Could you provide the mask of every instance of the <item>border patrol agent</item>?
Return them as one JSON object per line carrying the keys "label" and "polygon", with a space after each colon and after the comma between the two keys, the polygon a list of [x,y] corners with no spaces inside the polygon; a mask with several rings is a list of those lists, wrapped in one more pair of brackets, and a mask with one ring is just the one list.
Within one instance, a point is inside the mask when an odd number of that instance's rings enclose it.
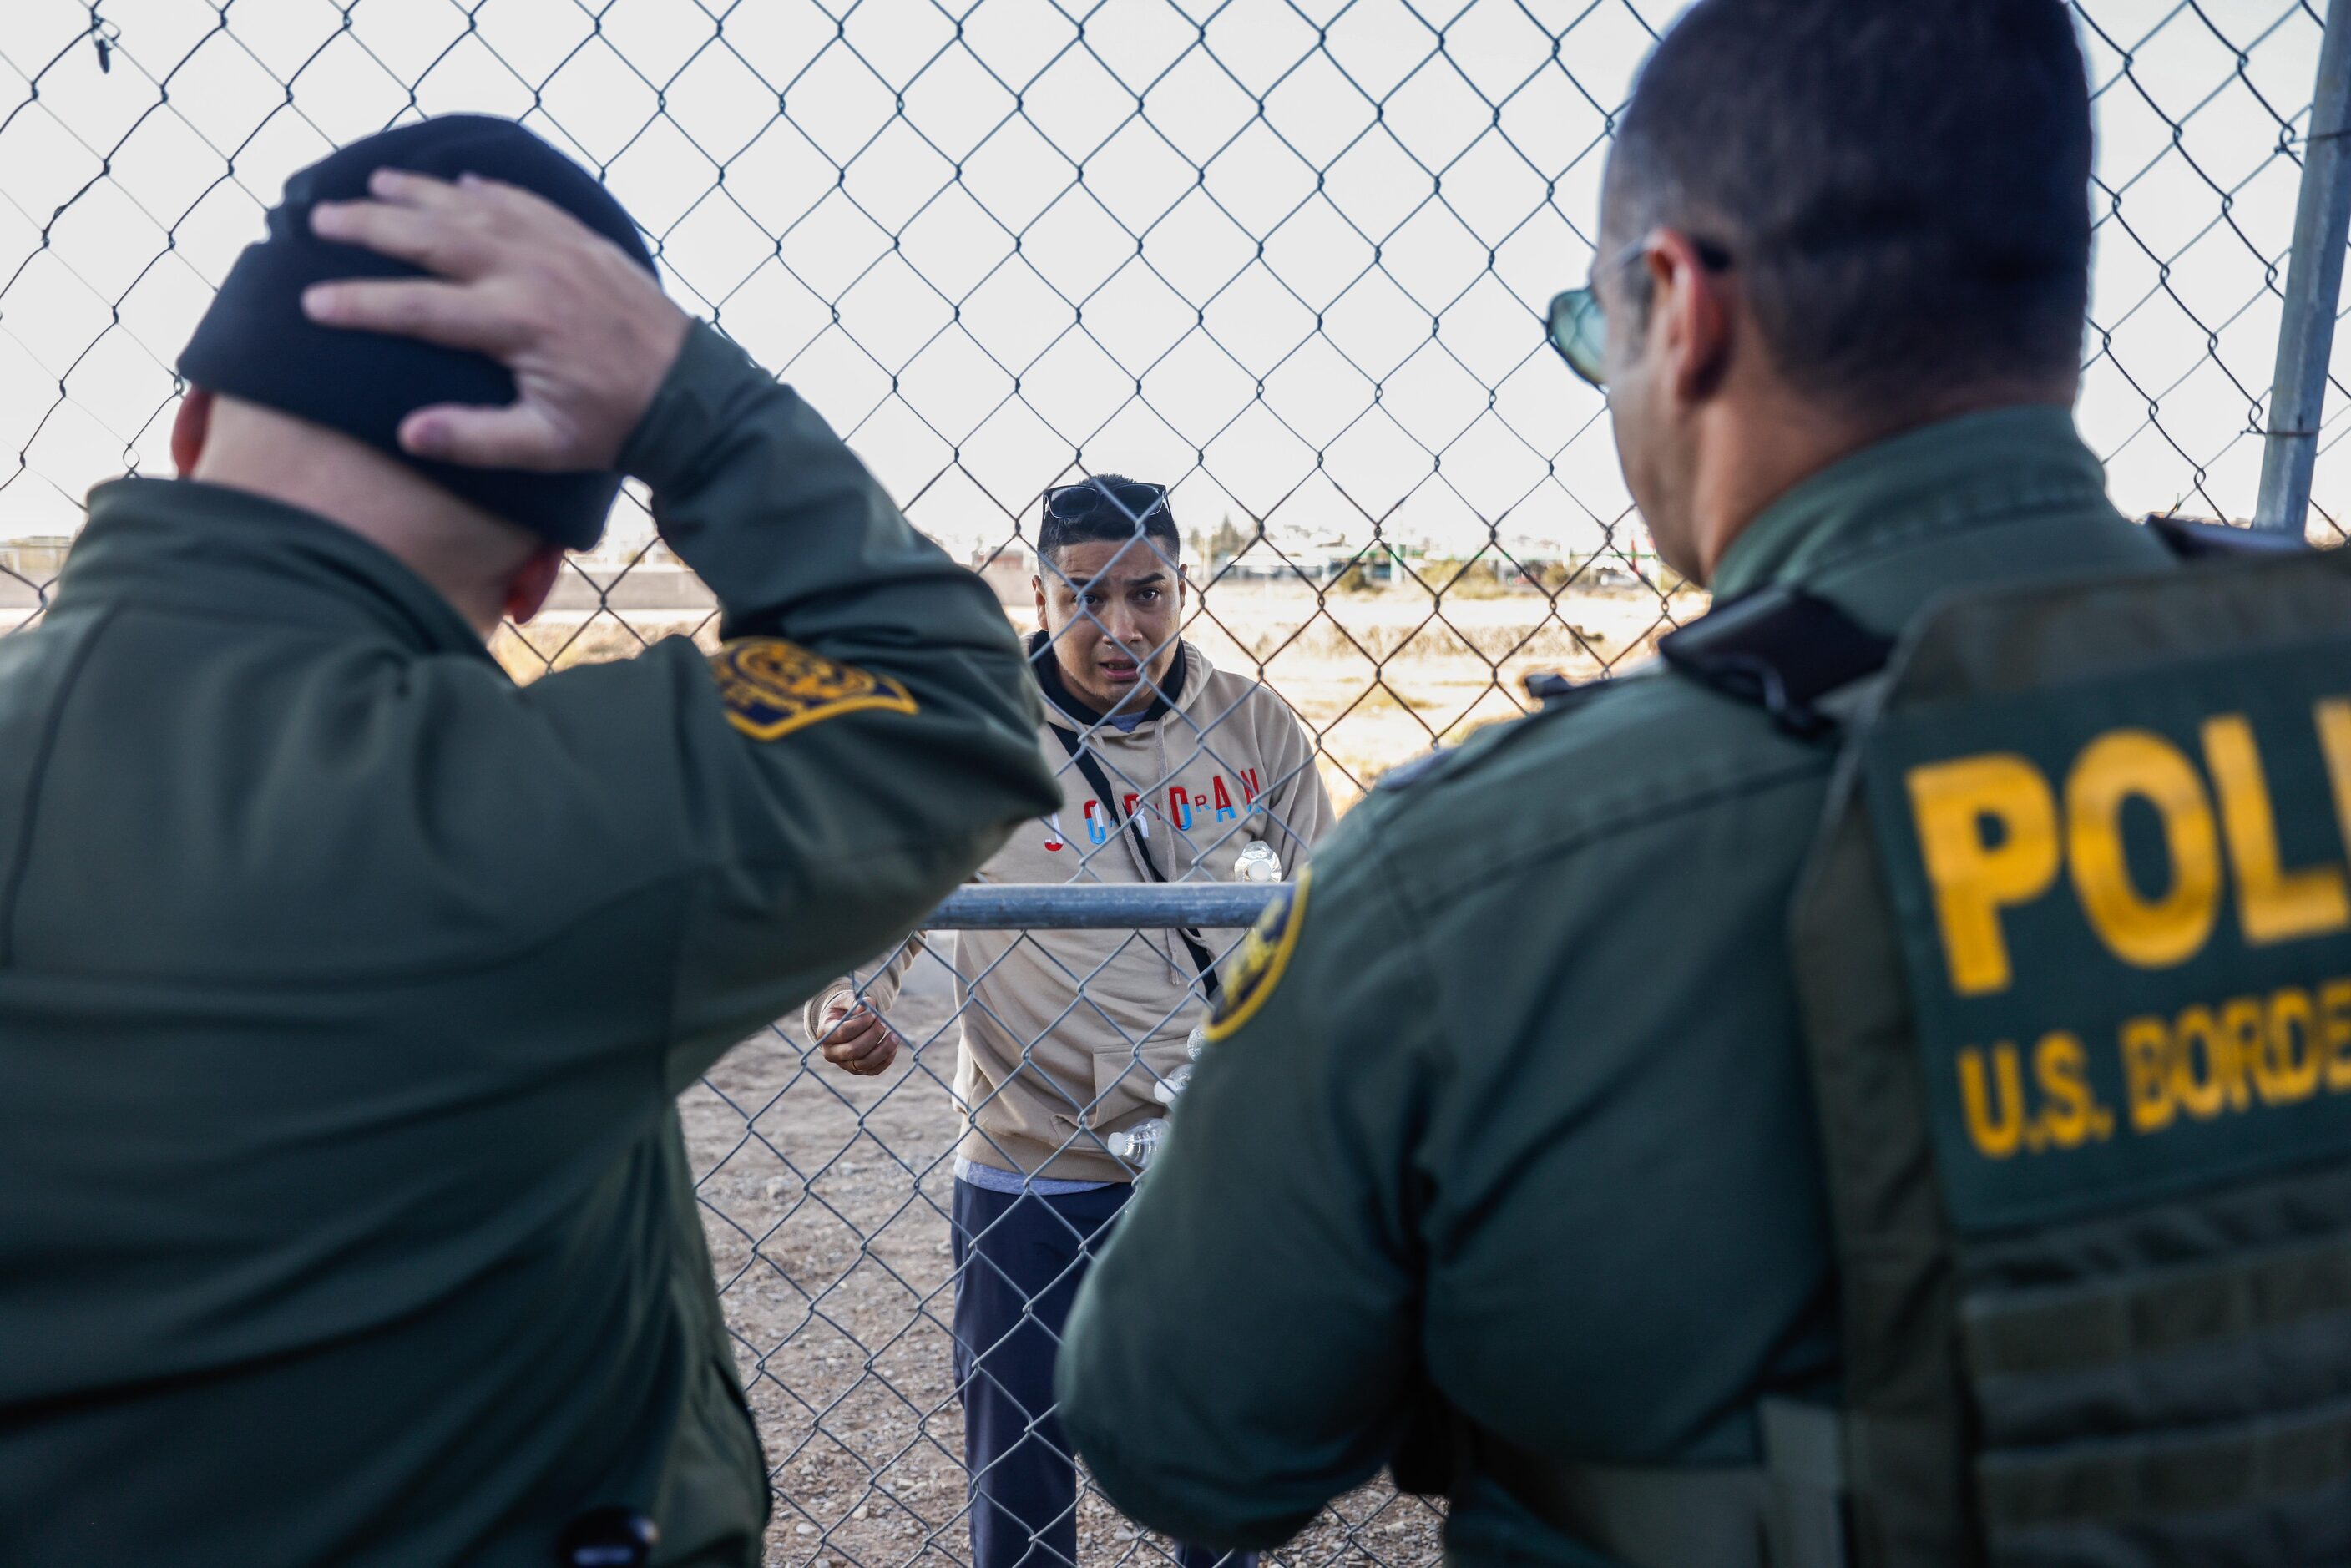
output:
{"label": "border patrol agent", "polygon": [[[371,137],[298,174],[191,342],[175,452],[194,478],[103,485],[44,622],[0,647],[0,1558],[10,1564],[757,1564],[768,1508],[766,1470],[723,1329],[674,1099],[731,1045],[899,933],[1058,795],[1040,761],[1022,655],[989,591],[914,532],[852,455],[792,393],[663,298],[627,217],[589,176],[512,123],[458,116]],[[726,648],[709,660],[685,639],[517,686],[486,653],[485,634],[543,600],[568,547],[592,543],[624,471],[649,486],[663,536],[717,594]]]}
{"label": "border patrol agent", "polygon": [[1353,811],[1246,946],[1166,1145],[1076,1304],[1061,1364],[1063,1422],[1105,1492],[1140,1521],[1211,1545],[1269,1547],[1380,1469],[1447,1498],[1447,1555],[1458,1563],[1674,1565],[2314,1563],[2351,1556],[2351,562],[2191,563],[2211,538],[2126,522],[2068,419],[2086,288],[2090,130],[2080,50],[2057,0],[1912,7],[1847,0],[1698,0],[1646,66],[1611,155],[1593,286],[1553,304],[1553,342],[1607,392],[1626,478],[1664,556],[1713,589],[1717,604],[1643,674],[1571,692],[1421,768]]}

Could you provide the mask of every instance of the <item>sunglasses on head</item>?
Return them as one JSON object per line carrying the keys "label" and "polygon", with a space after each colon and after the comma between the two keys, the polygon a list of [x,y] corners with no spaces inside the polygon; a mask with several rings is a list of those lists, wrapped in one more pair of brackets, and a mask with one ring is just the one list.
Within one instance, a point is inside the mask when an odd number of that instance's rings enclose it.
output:
{"label": "sunglasses on head", "polygon": [[1148,514],[1164,504],[1167,492],[1165,486],[1141,482],[1129,482],[1108,485],[1089,481],[1048,490],[1044,498],[1050,515],[1064,521],[1081,521],[1113,503],[1135,522],[1141,522]]}
{"label": "sunglasses on head", "polygon": [[[1606,321],[1597,291],[1597,281],[1603,271],[1620,271],[1641,257],[1650,242],[1646,237],[1628,246],[1604,268],[1595,268],[1593,283],[1554,295],[1546,311],[1549,341],[1577,376],[1596,389],[1605,390]],[[1729,269],[1733,259],[1726,249],[1707,240],[1694,239],[1690,242],[1701,266],[1710,272]]]}

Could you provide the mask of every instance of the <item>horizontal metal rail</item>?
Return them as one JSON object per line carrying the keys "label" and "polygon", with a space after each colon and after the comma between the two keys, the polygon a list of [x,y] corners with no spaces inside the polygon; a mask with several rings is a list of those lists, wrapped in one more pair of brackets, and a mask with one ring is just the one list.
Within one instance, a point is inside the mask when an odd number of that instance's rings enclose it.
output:
{"label": "horizontal metal rail", "polygon": [[1009,930],[1063,928],[1095,929],[1242,929],[1253,925],[1266,905],[1290,884],[1260,883],[975,883],[957,890],[922,923],[923,929]]}

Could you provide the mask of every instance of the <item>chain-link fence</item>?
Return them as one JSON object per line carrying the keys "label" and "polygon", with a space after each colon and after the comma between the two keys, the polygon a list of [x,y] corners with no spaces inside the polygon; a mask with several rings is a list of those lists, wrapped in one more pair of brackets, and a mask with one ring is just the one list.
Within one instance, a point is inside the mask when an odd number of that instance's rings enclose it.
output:
{"label": "chain-link fence", "polygon": [[[413,116],[463,109],[517,115],[598,172],[643,224],[672,289],[801,389],[874,466],[915,523],[987,575],[1023,629],[1035,622],[1039,498],[1051,486],[1110,469],[1166,486],[1189,589],[1175,622],[1199,662],[1111,789],[1124,809],[1040,826],[1039,866],[1134,882],[1146,842],[1170,875],[1228,879],[1246,843],[1265,837],[1285,862],[1384,769],[1527,706],[1525,674],[1614,671],[1699,607],[1653,556],[1616,471],[1601,402],[1541,347],[1540,302],[1586,272],[1611,117],[1671,0],[14,0],[0,16],[0,631],[37,619],[93,482],[126,469],[164,473],[177,348],[287,172],[340,142]],[[778,1496],[771,1561],[872,1565],[967,1557],[967,1490],[953,1348],[955,1153],[1019,1162],[984,1124],[1014,1078],[1034,1076],[1050,1141],[1075,1149],[1151,1113],[1153,1085],[1176,1070],[1201,981],[1183,933],[1039,931],[910,947],[886,1009],[906,1048],[871,1078],[828,1067],[797,1019],[732,1053],[684,1104],[720,1284]],[[2099,123],[2097,267],[2080,418],[2126,508],[2241,517],[2252,512],[2320,17],[2284,0],[2081,0]],[[713,608],[631,499],[601,551],[578,559],[545,617],[498,643],[516,674],[630,652],[662,633],[713,636]],[[1436,1554],[1432,1510],[1377,1490],[1346,1500],[1282,1554],[1291,1562],[1424,1563]],[[1159,1553],[1089,1494],[1078,1513],[1087,1568]],[[2341,401],[2322,434],[2313,524],[2339,519]],[[957,1074],[969,1031],[1011,1055],[1008,1076]],[[1073,1037],[1096,1075],[1046,1069]]]}

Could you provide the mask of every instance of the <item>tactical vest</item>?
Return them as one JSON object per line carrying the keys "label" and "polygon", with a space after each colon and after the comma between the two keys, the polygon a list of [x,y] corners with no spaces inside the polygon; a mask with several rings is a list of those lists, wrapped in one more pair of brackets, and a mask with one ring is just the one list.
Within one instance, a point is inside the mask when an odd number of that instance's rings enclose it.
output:
{"label": "tactical vest", "polygon": [[1664,640],[1672,669],[1766,708],[1783,728],[1839,750],[1822,831],[1800,878],[1789,928],[1833,1215],[1846,1376],[1836,1407],[1765,1405],[1765,1463],[1753,1471],[1502,1468],[1506,1485],[1632,1563],[1770,1564],[1770,1568],[2351,1563],[2351,553],[2194,525],[2164,525],[2182,570],[1958,596],[1919,618],[1895,646],[1799,590],[1764,590]]}

